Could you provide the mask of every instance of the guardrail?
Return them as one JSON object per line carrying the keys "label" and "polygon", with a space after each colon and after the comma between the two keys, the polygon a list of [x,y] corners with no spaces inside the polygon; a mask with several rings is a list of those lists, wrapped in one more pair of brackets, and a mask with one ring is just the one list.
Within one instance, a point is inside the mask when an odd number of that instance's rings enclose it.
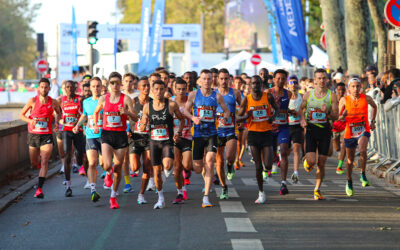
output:
{"label": "guardrail", "polygon": [[[367,158],[369,159],[378,153],[379,161],[372,169],[375,170],[384,165],[389,164],[391,165],[386,169],[385,174],[389,174],[393,170],[395,175],[400,173],[400,151],[399,147],[400,139],[400,105],[396,104],[388,111],[384,111],[384,105],[380,103],[380,98],[379,89],[376,89],[369,93],[369,94],[375,101],[377,105],[376,128],[375,130],[371,132],[371,136],[369,141]],[[372,114],[371,109],[369,112],[370,118]],[[387,100],[387,102],[391,102],[391,100]]]}

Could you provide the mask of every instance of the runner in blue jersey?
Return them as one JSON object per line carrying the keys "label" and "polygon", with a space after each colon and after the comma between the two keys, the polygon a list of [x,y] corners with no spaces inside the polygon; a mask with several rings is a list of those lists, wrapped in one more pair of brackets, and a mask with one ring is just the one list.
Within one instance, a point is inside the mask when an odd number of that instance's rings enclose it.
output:
{"label": "runner in blue jersey", "polygon": [[[76,133],[79,131],[79,127],[86,122],[85,130],[86,138],[86,152],[88,160],[89,166],[88,171],[88,175],[89,183],[91,191],[91,201],[96,202],[100,199],[100,195],[96,191],[96,182],[97,174],[96,169],[98,162],[99,154],[101,154],[101,129],[98,134],[94,134],[94,121],[93,114],[96,107],[98,103],[98,100],[101,95],[101,88],[102,84],[101,79],[97,77],[93,77],[90,82],[90,89],[92,93],[92,97],[87,98],[83,102],[83,113],[79,120],[77,124],[73,129],[73,132]],[[98,126],[101,127],[102,125],[102,120],[98,119]],[[100,113],[102,114],[102,110]]]}
{"label": "runner in blue jersey", "polygon": [[275,146],[274,151],[275,154],[277,145],[281,146],[280,147],[280,152],[281,160],[280,159],[281,179],[282,177],[280,192],[281,195],[285,195],[289,193],[287,186],[286,180],[288,169],[288,158],[289,152],[290,134],[288,120],[288,111],[289,103],[292,93],[284,88],[288,77],[288,73],[284,70],[278,68],[273,75],[274,87],[268,90],[268,93],[271,93],[279,107],[278,113],[273,123],[273,134]]}
{"label": "runner in blue jersey", "polygon": [[222,96],[231,114],[227,121],[224,117],[224,111],[219,104],[216,111],[217,112],[218,140],[217,146],[218,146],[216,158],[216,169],[222,188],[222,192],[219,199],[228,199],[228,188],[226,184],[224,165],[225,161],[224,156],[224,152],[226,148],[227,170],[227,176],[228,180],[232,180],[235,174],[235,171],[233,165],[235,161],[237,144],[236,122],[235,119],[236,103],[241,103],[241,95],[240,91],[229,87],[229,74],[228,70],[223,68],[218,71],[218,89],[215,91]]}
{"label": "runner in blue jersey", "polygon": [[[185,116],[191,119],[194,123],[193,146],[193,168],[196,173],[201,174],[204,167],[205,173],[205,186],[202,207],[212,207],[208,197],[210,191],[213,175],[213,171],[217,148],[216,110],[219,104],[224,112],[224,117],[227,121],[230,117],[230,112],[221,95],[212,90],[212,76],[210,70],[205,69],[201,71],[200,78],[201,88],[190,93],[184,111]],[[206,158],[204,164],[204,153]]]}

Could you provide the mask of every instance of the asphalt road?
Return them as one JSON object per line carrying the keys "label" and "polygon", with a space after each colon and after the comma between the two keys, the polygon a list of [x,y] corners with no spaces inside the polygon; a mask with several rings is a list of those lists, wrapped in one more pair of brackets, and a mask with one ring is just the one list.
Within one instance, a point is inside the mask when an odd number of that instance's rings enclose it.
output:
{"label": "asphalt road", "polygon": [[[221,202],[216,196],[220,191],[219,186],[214,186],[211,201],[215,206],[211,208],[201,208],[201,202],[203,182],[201,176],[192,174],[192,183],[188,188],[189,200],[180,205],[173,205],[172,200],[177,196],[173,177],[168,178],[164,189],[167,207],[161,210],[152,210],[158,196],[153,192],[146,192],[146,198],[149,204],[138,206],[136,202],[140,178],[130,178],[136,191],[128,194],[122,193],[122,182],[120,194],[117,198],[121,208],[117,210],[110,210],[108,202],[110,191],[102,188],[103,181],[99,180],[97,186],[102,199],[97,203],[91,203],[89,190],[83,188],[85,181],[83,177],[73,174],[72,185],[74,196],[70,198],[64,197],[63,176],[57,176],[46,181],[44,188],[45,200],[33,199],[34,190],[30,191],[20,200],[0,214],[0,249],[233,249],[280,249],[285,248],[308,249],[347,249],[351,248],[368,249],[400,249],[400,191],[399,187],[389,186],[371,176],[372,187],[362,188],[358,180],[358,170],[354,175],[355,196],[347,199],[344,189],[345,175],[337,175],[331,159],[322,191],[326,201],[312,201],[315,170],[309,174],[300,169],[300,184],[288,184],[290,194],[286,196],[279,195],[280,176],[276,175],[266,184],[267,202],[262,205],[253,204],[258,195],[254,168],[246,154],[246,167],[239,170],[229,186],[230,200]],[[293,170],[290,165],[289,177]]]}

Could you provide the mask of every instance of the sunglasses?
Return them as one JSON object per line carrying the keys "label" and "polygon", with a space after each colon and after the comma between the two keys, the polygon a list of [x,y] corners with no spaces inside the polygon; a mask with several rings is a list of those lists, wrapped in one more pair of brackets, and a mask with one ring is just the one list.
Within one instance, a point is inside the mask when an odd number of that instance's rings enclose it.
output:
{"label": "sunglasses", "polygon": [[298,82],[294,80],[290,80],[292,81],[289,81],[289,85],[293,85],[298,84]]}
{"label": "sunglasses", "polygon": [[112,85],[117,84],[121,84],[121,82],[119,81],[110,81],[109,83]]}

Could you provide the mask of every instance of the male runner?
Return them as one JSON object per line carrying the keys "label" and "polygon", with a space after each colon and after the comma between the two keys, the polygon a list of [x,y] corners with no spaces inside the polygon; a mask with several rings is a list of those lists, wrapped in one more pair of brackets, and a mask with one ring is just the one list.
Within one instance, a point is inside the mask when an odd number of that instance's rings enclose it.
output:
{"label": "male runner", "polygon": [[[183,203],[183,200],[187,200],[187,191],[185,187],[186,184],[190,183],[188,178],[184,179],[183,170],[186,170],[185,177],[187,177],[187,173],[191,173],[193,163],[192,160],[192,140],[191,127],[192,125],[190,119],[184,117],[184,123],[181,138],[179,142],[174,144],[174,176],[178,193],[177,198],[172,202],[175,204],[179,204]],[[176,95],[172,97],[172,100],[176,102],[179,107],[180,112],[183,113],[186,102],[188,98],[187,91],[187,84],[182,78],[178,77],[176,80],[174,92]],[[178,133],[180,128],[180,119],[174,116],[174,134]]]}
{"label": "male runner", "polygon": [[[259,192],[258,199],[254,202],[257,204],[265,203],[266,197],[263,187],[263,178],[262,174],[263,170],[262,157],[264,162],[265,167],[269,170],[272,168],[272,159],[273,155],[272,148],[272,143],[273,139],[272,134],[272,123],[275,117],[275,115],[279,113],[274,110],[279,110],[279,108],[276,104],[273,96],[269,93],[262,91],[262,79],[257,74],[251,78],[251,92],[243,100],[240,106],[237,116],[237,121],[239,122],[247,120],[248,126],[248,144],[250,147],[251,153],[255,163],[256,171],[256,175]],[[271,107],[274,111],[274,115],[271,115]]]}
{"label": "male runner", "polygon": [[[99,192],[96,192],[96,185],[97,173],[96,169],[98,162],[99,155],[101,155],[101,129],[99,129],[99,133],[94,133],[94,119],[93,114],[98,103],[98,101],[101,95],[101,79],[97,77],[93,77],[90,81],[90,90],[93,95],[83,101],[83,113],[80,118],[73,130],[74,134],[78,133],[80,127],[86,122],[85,130],[86,138],[86,153],[88,161],[88,176],[91,193],[91,200],[96,203],[100,198]],[[102,125],[102,119],[99,119],[97,124],[100,128]],[[102,117],[103,112],[100,110],[100,114]]]}
{"label": "male runner", "polygon": [[[53,147],[53,131],[52,127],[53,117],[53,113],[56,112],[58,118],[62,112],[57,101],[48,96],[50,89],[50,81],[46,78],[40,79],[38,88],[39,92],[36,97],[30,98],[28,102],[21,111],[19,117],[21,120],[28,123],[28,141],[31,166],[34,168],[39,165],[41,166],[38,179],[38,187],[33,197],[40,198],[44,198],[44,194],[42,190],[48,170],[48,162],[51,156]],[[58,122],[55,123],[54,130],[58,130]],[[28,111],[30,111],[30,117],[25,116]]]}
{"label": "male runner", "polygon": [[149,180],[152,175],[152,169],[150,153],[150,138],[149,134],[150,128],[148,123],[144,131],[139,130],[141,125],[140,121],[143,115],[143,106],[149,102],[150,85],[147,77],[144,77],[139,80],[138,88],[140,92],[140,95],[134,99],[134,108],[135,112],[138,116],[138,122],[134,122],[130,123],[130,128],[131,136],[129,139],[129,154],[131,165],[131,171],[136,172],[140,170],[141,164],[140,160],[142,157],[143,171],[141,181],[141,185],[140,190],[138,195],[137,204],[141,205],[147,203],[144,196],[144,193],[149,182]]}
{"label": "male runner", "polygon": [[[324,198],[321,193],[320,189],[325,173],[325,164],[329,151],[331,140],[331,134],[332,132],[329,120],[336,120],[338,117],[338,105],[336,96],[327,87],[327,72],[323,69],[317,69],[314,73],[315,88],[304,94],[303,100],[300,108],[301,120],[301,126],[306,129],[305,141],[306,155],[304,162],[304,167],[306,172],[310,172],[317,163],[316,184],[314,191],[314,200],[323,200]],[[318,148],[318,158],[317,160],[316,152]]]}
{"label": "male runner", "polygon": [[[346,124],[346,120],[337,120],[332,123],[333,140],[332,141],[333,147],[339,159],[336,171],[337,174],[344,174],[343,168],[342,167],[344,159],[346,156],[346,152],[344,142],[344,132]],[[340,101],[342,97],[344,97],[346,93],[346,87],[344,83],[341,82],[337,84],[336,91],[337,100]],[[339,117],[343,114],[339,113]],[[344,110],[339,111],[343,112]]]}
{"label": "male runner", "polygon": [[[287,186],[286,180],[288,171],[288,161],[290,138],[290,134],[288,122],[288,109],[289,103],[292,93],[284,88],[288,77],[287,71],[281,69],[277,69],[273,75],[274,86],[267,91],[274,96],[275,101],[279,107],[279,110],[277,110],[277,114],[273,123],[273,142],[276,147],[279,143],[281,160],[280,161],[281,177],[281,182],[280,195],[285,195],[289,193]],[[274,148],[274,153],[276,152],[276,148]]]}
{"label": "male runner", "polygon": [[[204,194],[202,205],[202,207],[212,207],[208,197],[212,183],[214,163],[217,150],[216,110],[219,104],[224,112],[224,117],[227,121],[230,117],[230,112],[224,101],[223,97],[212,89],[212,75],[209,69],[202,70],[200,75],[201,85],[200,89],[195,90],[190,93],[185,108],[185,116],[191,119],[194,124],[193,147],[193,166],[195,173],[200,174],[205,168],[205,175],[204,179],[205,183]],[[203,160],[205,153],[205,163]]]}
{"label": "male runner", "polygon": [[[165,207],[165,200],[162,187],[163,182],[161,176],[163,166],[166,171],[170,171],[173,165],[174,154],[173,147],[173,142],[179,142],[179,137],[182,136],[183,124],[183,116],[179,110],[179,106],[174,102],[169,100],[164,97],[166,89],[166,84],[160,80],[156,80],[153,84],[152,88],[154,99],[151,99],[148,104],[145,104],[143,108],[143,117],[142,115],[140,130],[143,131],[146,129],[146,124],[150,123],[150,150],[151,160],[153,167],[155,181],[158,193],[158,200],[153,209],[160,209]],[[174,136],[173,131],[173,114],[180,120],[180,126],[178,131]]]}
{"label": "male runner", "polygon": [[[103,110],[103,121],[101,137],[102,142],[101,146],[104,168],[107,172],[104,182],[107,187],[114,186],[111,190],[110,205],[110,209],[118,209],[119,207],[116,197],[121,178],[121,169],[126,150],[128,149],[128,139],[126,131],[127,124],[126,123],[128,115],[133,121],[137,121],[137,117],[133,109],[131,98],[122,93],[121,94],[122,76],[117,72],[112,72],[109,77],[109,87],[110,93],[100,97],[98,104],[94,112],[94,133],[99,133],[100,126],[98,124],[100,111]],[[114,181],[111,176],[114,171]]]}
{"label": "male runner", "polygon": [[[352,180],[352,170],[357,146],[359,147],[360,155],[360,159],[361,175],[360,180],[363,187],[369,186],[370,184],[366,177],[365,172],[367,157],[367,148],[370,135],[370,131],[375,129],[375,120],[377,111],[377,107],[373,99],[369,96],[361,94],[361,81],[357,78],[353,78],[349,80],[348,89],[349,95],[342,97],[339,104],[339,110],[344,110],[342,114],[339,118],[339,120],[346,119],[346,125],[344,139],[347,156],[347,167],[346,165],[347,175],[346,194],[349,196],[353,196],[354,192]],[[368,105],[372,106],[372,119],[370,124],[369,121]]]}
{"label": "male runner", "polygon": [[[245,144],[245,122],[240,122],[242,123],[237,123],[238,131],[238,138],[237,145],[235,163],[235,167],[234,165],[235,170],[239,170],[241,167],[245,167],[245,166],[242,161],[242,157],[245,150],[246,145]],[[244,81],[240,77],[236,77],[233,83],[233,87],[238,91],[239,91],[241,98],[242,101],[244,97],[243,91],[242,90],[244,85]],[[241,102],[236,102],[236,112],[238,112]]]}
{"label": "male runner", "polygon": [[233,167],[236,155],[237,140],[235,115],[236,109],[236,102],[241,103],[241,98],[240,91],[229,87],[229,74],[228,70],[223,68],[218,71],[218,89],[215,91],[223,97],[225,103],[231,114],[227,121],[224,117],[224,111],[219,104],[216,111],[217,118],[218,136],[218,146],[216,158],[216,169],[221,184],[222,190],[220,197],[220,199],[229,199],[228,192],[228,188],[226,184],[224,165],[225,164],[224,153],[226,148],[227,170],[227,176],[228,180],[232,180],[235,175],[235,171]]}
{"label": "male runner", "polygon": [[65,172],[66,186],[65,197],[72,197],[71,181],[70,179],[71,175],[71,171],[72,161],[74,151],[73,150],[72,145],[74,145],[75,151],[75,156],[78,166],[81,166],[83,163],[83,159],[85,151],[85,143],[82,126],[80,127],[78,133],[73,133],[73,129],[76,125],[82,113],[82,104],[83,98],[75,94],[75,85],[73,81],[66,81],[65,87],[66,95],[58,98],[59,103],[63,112],[62,117],[61,123],[63,124],[62,131],[63,148],[66,155],[65,164]]}

